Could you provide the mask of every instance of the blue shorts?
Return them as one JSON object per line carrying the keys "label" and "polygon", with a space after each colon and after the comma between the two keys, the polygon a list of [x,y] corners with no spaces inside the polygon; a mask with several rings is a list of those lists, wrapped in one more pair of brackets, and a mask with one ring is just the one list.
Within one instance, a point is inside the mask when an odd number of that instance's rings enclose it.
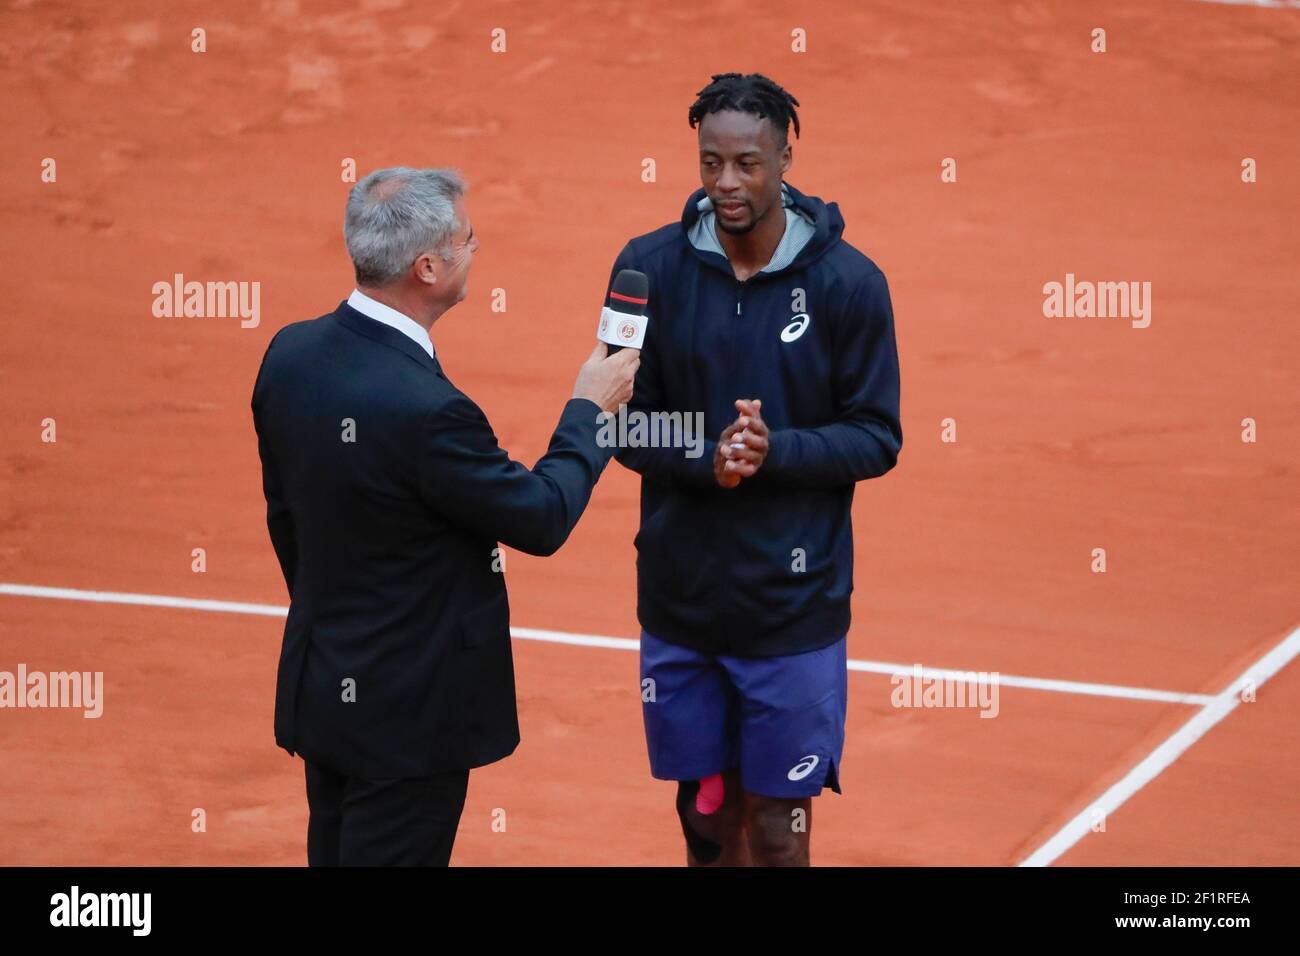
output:
{"label": "blue shorts", "polygon": [[666,780],[697,780],[738,767],[745,792],[784,799],[817,796],[825,785],[840,794],[838,772],[844,743],[847,694],[846,638],[819,650],[787,656],[751,658],[707,654],[666,642],[641,631],[640,650],[643,714],[652,776]]}

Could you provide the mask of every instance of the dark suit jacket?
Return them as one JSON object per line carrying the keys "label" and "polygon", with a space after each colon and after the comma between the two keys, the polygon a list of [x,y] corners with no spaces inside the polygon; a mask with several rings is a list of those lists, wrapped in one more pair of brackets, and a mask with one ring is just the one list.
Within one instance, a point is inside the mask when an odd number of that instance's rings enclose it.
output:
{"label": "dark suit jacket", "polygon": [[506,590],[503,575],[492,568],[498,541],[527,553],[549,555],[560,547],[578,520],[612,451],[596,446],[598,405],[585,399],[567,402],[546,454],[532,471],[507,457],[481,410],[445,377],[438,362],[404,334],[343,304],[333,314],[287,326],[272,338],[251,397],[271,536],[291,596],[275,693],[275,738],[280,747],[341,772],[369,778],[416,776],[484,765],[509,755],[519,743]]}

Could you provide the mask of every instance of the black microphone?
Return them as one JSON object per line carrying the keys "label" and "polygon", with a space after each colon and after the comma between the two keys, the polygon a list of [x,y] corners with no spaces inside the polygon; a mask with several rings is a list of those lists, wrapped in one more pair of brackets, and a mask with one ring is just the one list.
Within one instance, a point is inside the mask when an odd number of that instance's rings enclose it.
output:
{"label": "black microphone", "polygon": [[610,354],[624,347],[642,348],[649,317],[645,313],[648,297],[648,278],[643,272],[624,268],[616,276],[610,291],[607,305],[602,309],[597,338],[608,345]]}

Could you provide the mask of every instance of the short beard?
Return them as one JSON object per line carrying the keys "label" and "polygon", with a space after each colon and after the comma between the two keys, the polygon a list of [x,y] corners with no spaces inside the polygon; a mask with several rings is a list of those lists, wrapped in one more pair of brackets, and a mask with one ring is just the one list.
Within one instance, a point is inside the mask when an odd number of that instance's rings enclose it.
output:
{"label": "short beard", "polygon": [[716,223],[719,229],[733,235],[743,235],[748,233],[754,229],[757,223],[757,218],[752,218],[747,225],[739,226],[733,225],[728,223],[720,217],[716,217]]}

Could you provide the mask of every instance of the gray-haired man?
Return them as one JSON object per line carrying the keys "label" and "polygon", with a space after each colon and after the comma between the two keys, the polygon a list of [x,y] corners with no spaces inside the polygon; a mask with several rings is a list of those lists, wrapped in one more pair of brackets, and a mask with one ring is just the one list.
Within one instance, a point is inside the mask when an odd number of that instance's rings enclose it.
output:
{"label": "gray-haired man", "polygon": [[559,548],[577,522],[611,453],[597,444],[598,414],[629,400],[640,353],[629,349],[608,357],[600,344],[582,366],[547,453],[532,470],[508,458],[480,409],[446,378],[428,334],[433,323],[463,298],[477,241],[465,209],[463,180],[452,171],[396,168],[374,172],[353,187],[347,206],[345,235],[358,287],[332,314],[284,327],[269,345],[252,397],[271,539],[292,596],[279,667],[275,713],[276,743],[305,760],[309,807],[308,860],[311,865],[447,864],[465,797],[469,770],[506,757],[519,744],[506,594],[497,543],[547,556]]}

